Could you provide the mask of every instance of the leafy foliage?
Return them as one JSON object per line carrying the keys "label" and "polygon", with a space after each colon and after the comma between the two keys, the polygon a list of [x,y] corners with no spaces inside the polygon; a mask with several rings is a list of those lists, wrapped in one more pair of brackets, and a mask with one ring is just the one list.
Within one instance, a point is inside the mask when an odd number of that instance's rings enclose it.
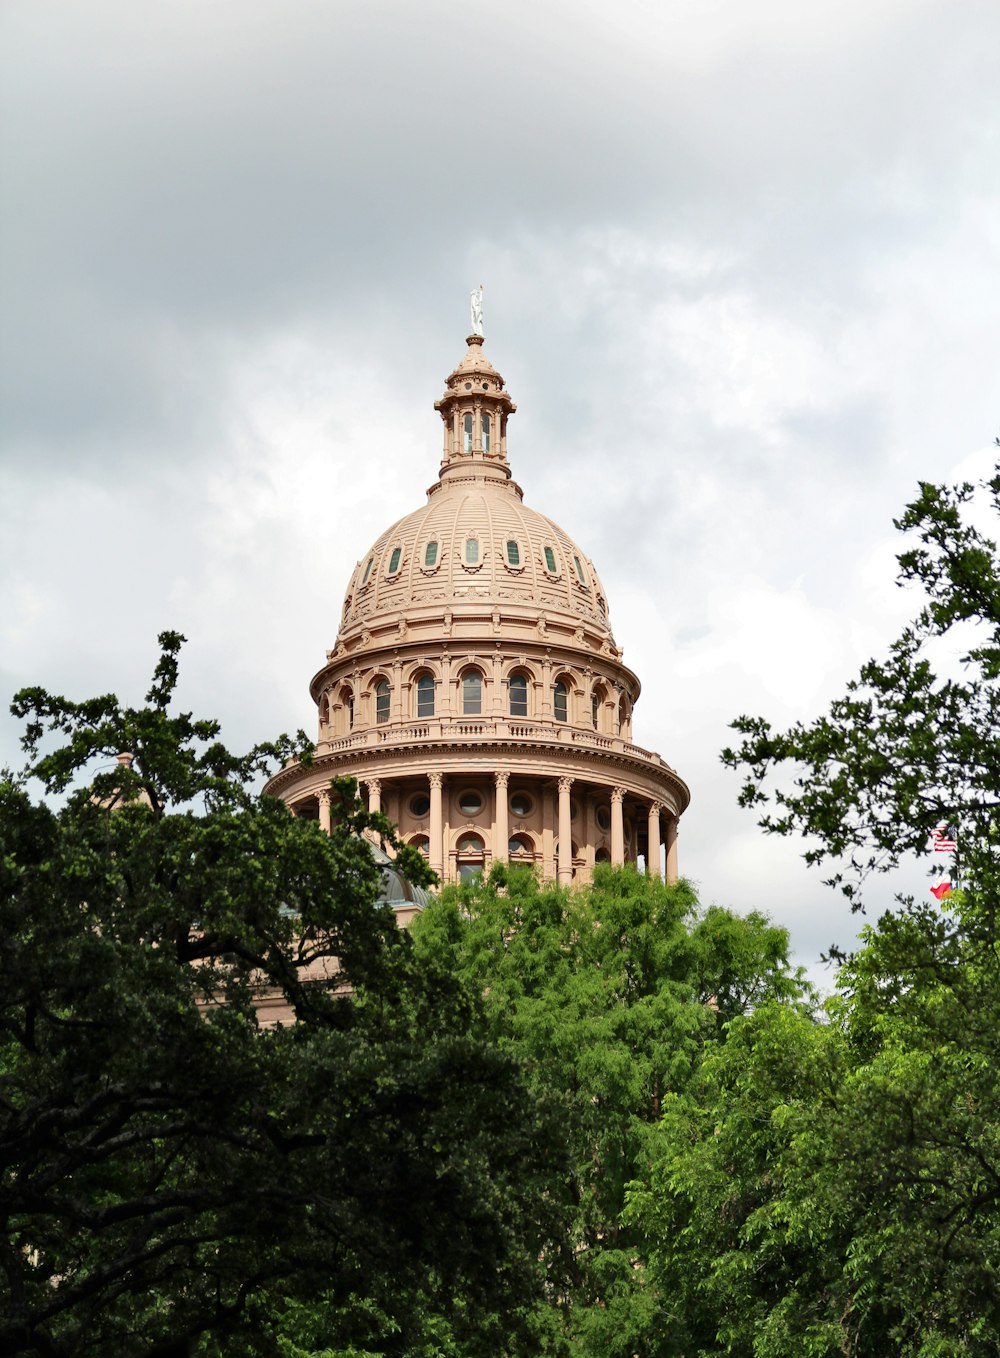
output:
{"label": "leafy foliage", "polygon": [[[772,798],[778,810],[764,812],[760,824],[768,833],[803,833],[815,840],[805,857],[813,862],[838,862],[832,881],[857,903],[860,883],[868,873],[893,870],[904,854],[928,852],[931,830],[943,822],[960,826],[960,865],[966,878],[995,881],[1000,775],[1000,583],[995,544],[968,517],[977,490],[986,496],[991,512],[1000,513],[1000,470],[980,488],[967,483],[951,488],[921,483],[919,495],[895,524],[918,542],[900,555],[900,585],[920,587],[926,600],[882,661],[870,660],[825,717],[776,733],[764,718],[743,716],[733,724],[745,739],[722,754],[726,764],[744,770],[743,805],[764,807]],[[796,771],[791,786],[772,793],[765,786],[775,767],[791,764]]]}
{"label": "leafy foliage", "polygon": [[[17,696],[14,711],[27,718],[27,775],[0,783],[0,1350],[42,1355],[288,1354],[300,1337],[310,1352],[418,1354],[458,1343],[467,1355],[521,1352],[524,1312],[539,1293],[538,1259],[560,1226],[548,1184],[561,1173],[559,1132],[508,1058],[468,1033],[470,1005],[460,986],[414,954],[388,907],[378,906],[379,871],[361,832],[370,826],[391,837],[389,823],[361,811],[351,786],[340,786],[336,829],[330,837],[253,790],[252,780],[292,747],[283,741],[235,757],[219,742],[217,725],[170,713],[181,638],[167,633],[147,707],[133,711],[109,696],[79,705],[34,689]],[[295,1023],[262,1032],[255,1007],[262,993],[282,998]],[[59,811],[28,797],[27,776],[70,796]],[[131,752],[132,765],[92,774],[93,760]],[[39,754],[47,732],[62,743]]]}
{"label": "leafy foliage", "polygon": [[537,1315],[540,1349],[606,1358],[652,1352],[667,1301],[645,1274],[643,1233],[620,1219],[627,1185],[646,1165],[650,1135],[671,1092],[688,1088],[706,1049],[721,1041],[726,1022],[770,997],[787,998],[801,993],[801,983],[786,965],[787,936],[758,915],[742,920],[717,907],[701,913],[687,884],[668,887],[633,870],[598,866],[592,886],[571,892],[539,884],[527,869],[496,867],[488,880],[446,889],[414,925],[416,953],[457,971],[482,998],[476,1030],[522,1061],[536,1089],[557,1096],[574,1161],[567,1189],[572,1209],[572,1252],[564,1261],[570,1281],[556,1308]]}
{"label": "leafy foliage", "polygon": [[[767,1004],[730,1023],[728,1042],[710,1051],[695,1082],[667,1100],[651,1174],[632,1191],[626,1220],[649,1236],[651,1267],[662,1288],[675,1297],[676,1351],[737,1358],[848,1354],[855,1358],[986,1358],[1000,1350],[1000,1095],[1000,965],[995,914],[1000,877],[995,819],[999,795],[1000,576],[995,547],[966,517],[975,489],[924,486],[897,525],[921,544],[900,555],[901,583],[922,586],[926,601],[882,663],[869,662],[827,716],[776,735],[763,719],[740,718],[743,745],[723,757],[744,772],[743,803],[760,807],[772,796],[765,786],[776,766],[793,766],[792,788],[772,794],[780,811],[763,815],[767,832],[812,836],[811,861],[838,863],[833,879],[856,901],[864,874],[893,867],[906,852],[926,853],[932,829],[944,820],[958,825],[960,889],[941,907],[905,900],[862,933],[860,948],[842,967],[822,1021],[804,1011]],[[994,512],[1000,508],[1000,473],[983,487]],[[959,674],[944,644],[962,642]]]}

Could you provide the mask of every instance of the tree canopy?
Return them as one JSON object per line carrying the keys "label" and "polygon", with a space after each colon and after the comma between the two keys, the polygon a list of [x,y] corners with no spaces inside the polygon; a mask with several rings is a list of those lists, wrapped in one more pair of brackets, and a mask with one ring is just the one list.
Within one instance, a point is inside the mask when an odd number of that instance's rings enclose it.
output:
{"label": "tree canopy", "polygon": [[[929,854],[932,830],[944,821],[958,827],[954,878],[963,884],[940,904],[905,899],[862,932],[857,950],[838,970],[837,991],[820,1016],[769,1003],[731,1021],[727,1042],[709,1052],[693,1084],[666,1102],[650,1176],[633,1188],[626,1219],[648,1239],[652,1273],[677,1299],[679,1351],[739,1358],[779,1358],[785,1354],[982,1358],[1000,1351],[1000,1103],[1000,958],[995,927],[999,867],[996,810],[1000,796],[1000,569],[995,546],[970,517],[977,488],[924,486],[896,525],[917,541],[900,555],[900,583],[924,591],[916,616],[881,661],[871,660],[825,716],[777,734],[763,718],[739,718],[743,743],[723,757],[744,773],[743,802],[762,809],[766,832],[809,836],[809,860],[823,863],[857,905],[865,875],[893,868],[907,853]],[[1000,470],[980,491],[994,514],[1000,509]],[[772,781],[786,771],[792,779],[775,792]]]}
{"label": "tree canopy", "polygon": [[[217,724],[171,712],[181,637],[168,633],[145,707],[131,709],[110,696],[78,704],[35,689],[18,694],[13,710],[27,720],[28,769],[0,786],[0,1350],[37,1355],[358,1352],[386,1354],[521,1352],[524,1311],[539,1294],[539,1256],[560,1238],[554,1193],[563,1162],[558,1129],[511,1059],[469,1033],[469,1002],[459,984],[415,955],[388,908],[378,906],[379,872],[362,832],[369,827],[391,838],[389,823],[361,811],[351,787],[343,787],[331,836],[255,791],[254,779],[291,749],[285,740],[235,756],[220,743]],[[296,1023],[262,1032],[254,1003],[262,988],[283,996]],[[65,799],[59,807],[28,795],[31,778]],[[316,963],[337,960],[328,980],[315,979]]]}
{"label": "tree canopy", "polygon": [[728,1022],[767,1000],[794,1001],[804,992],[800,978],[787,964],[787,935],[756,914],[743,919],[717,907],[701,910],[688,883],[670,887],[634,871],[598,865],[592,884],[571,891],[538,883],[528,869],[497,867],[488,879],[446,889],[413,925],[416,954],[456,973],[480,996],[474,1030],[520,1060],[537,1092],[557,1099],[572,1155],[569,1283],[548,1308],[536,1311],[540,1350],[603,1358],[652,1353],[671,1303],[646,1273],[644,1233],[621,1218],[627,1184],[646,1169],[651,1134],[671,1093],[688,1088],[707,1050],[723,1041]]}

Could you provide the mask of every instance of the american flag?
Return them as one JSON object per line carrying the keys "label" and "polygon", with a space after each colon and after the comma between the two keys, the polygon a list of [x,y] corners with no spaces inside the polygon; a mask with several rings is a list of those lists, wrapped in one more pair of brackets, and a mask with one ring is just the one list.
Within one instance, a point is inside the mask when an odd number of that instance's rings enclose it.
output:
{"label": "american flag", "polygon": [[931,834],[933,851],[937,853],[952,853],[956,851],[957,845],[954,828],[948,825],[942,825],[932,829]]}

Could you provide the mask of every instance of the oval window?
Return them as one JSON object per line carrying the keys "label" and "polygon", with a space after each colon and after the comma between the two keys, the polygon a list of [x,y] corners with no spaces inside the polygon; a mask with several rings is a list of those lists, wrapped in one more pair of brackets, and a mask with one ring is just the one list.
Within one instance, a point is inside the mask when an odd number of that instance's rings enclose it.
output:
{"label": "oval window", "polygon": [[595,812],[595,819],[598,826],[601,831],[606,833],[610,830],[611,820],[609,809],[605,806],[598,806]]}
{"label": "oval window", "polygon": [[460,793],[458,800],[459,809],[466,815],[477,815],[483,808],[484,802],[480,793],[473,789],[468,789]]}

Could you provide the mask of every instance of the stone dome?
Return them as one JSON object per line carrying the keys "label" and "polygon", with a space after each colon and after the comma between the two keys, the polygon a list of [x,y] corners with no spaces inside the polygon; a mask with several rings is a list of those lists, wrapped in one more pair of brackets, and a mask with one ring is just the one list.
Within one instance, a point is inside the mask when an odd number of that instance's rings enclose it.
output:
{"label": "stone dome", "polygon": [[470,478],[469,482],[438,482],[424,507],[400,519],[384,532],[359,562],[351,578],[343,606],[341,639],[389,614],[447,607],[457,614],[490,602],[507,609],[521,605],[536,619],[540,612],[596,631],[613,645],[604,590],[591,560],[555,521],[525,505],[515,483]]}
{"label": "stone dome", "polygon": [[632,717],[641,688],[612,637],[605,593],[591,559],[551,518],[525,505],[507,460],[507,421],[517,409],[497,371],[482,352],[482,336],[473,333],[438,402],[443,439],[439,472],[423,506],[391,525],[356,563],[346,592],[338,635],[309,688],[319,716],[314,758],[286,766],[267,785],[299,814],[331,824],[330,778],[348,774],[365,786],[370,809],[385,810],[404,840],[424,853],[443,882],[510,860],[532,864],[542,877],[585,881],[597,863],[646,862],[647,870],[677,877],[677,824],[690,799],[687,786],[661,756],[632,742]]}
{"label": "stone dome", "polygon": [[445,446],[439,481],[429,488],[427,504],[389,527],[358,562],[347,589],[342,612],[340,640],[348,645],[358,631],[390,615],[447,609],[458,615],[493,603],[507,610],[522,605],[534,620],[541,615],[588,629],[606,652],[617,654],[610,628],[605,592],[591,560],[556,522],[524,504],[520,486],[512,480],[506,457],[506,416],[515,410],[500,376],[483,353],[481,336],[469,336],[467,353],[447,379],[446,395],[436,404],[445,424]]}

